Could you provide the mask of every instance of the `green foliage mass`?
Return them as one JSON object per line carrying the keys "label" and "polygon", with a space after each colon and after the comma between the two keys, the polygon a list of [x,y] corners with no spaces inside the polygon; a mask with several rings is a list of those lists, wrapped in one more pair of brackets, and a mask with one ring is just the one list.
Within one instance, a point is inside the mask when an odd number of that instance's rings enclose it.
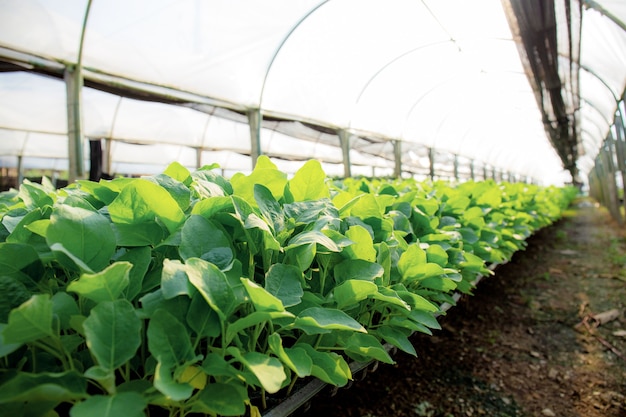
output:
{"label": "green foliage mass", "polygon": [[408,336],[440,328],[437,319],[442,302],[454,303],[454,292],[470,293],[477,278],[490,273],[488,266],[507,261],[534,231],[555,221],[574,195],[571,189],[483,181],[456,185],[408,180],[329,180],[317,161],[309,161],[290,179],[263,156],[251,175],[238,174],[228,181],[208,166],[191,173],[175,162],[160,175],[138,179],[121,178],[98,182],[80,181],[61,190],[26,181],[18,189],[0,194],[0,415],[58,415],[56,410],[71,408],[70,415],[144,415],[153,408],[164,408],[173,416],[194,413],[229,416],[258,413],[268,395],[289,393],[298,378],[318,378],[333,385],[344,385],[352,378],[349,362],[375,360],[390,363],[389,345],[415,355]]}

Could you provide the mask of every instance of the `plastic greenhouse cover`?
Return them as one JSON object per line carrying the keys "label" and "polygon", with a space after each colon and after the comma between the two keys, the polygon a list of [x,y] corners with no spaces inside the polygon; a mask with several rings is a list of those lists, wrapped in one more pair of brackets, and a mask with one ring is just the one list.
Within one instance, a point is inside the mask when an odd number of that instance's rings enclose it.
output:
{"label": "plastic greenhouse cover", "polygon": [[[341,150],[336,135],[313,132],[301,122],[351,131],[353,175],[389,175],[393,173],[393,145],[380,139],[402,140],[402,159],[411,172],[429,164],[423,147],[436,147],[450,166],[449,152],[551,184],[569,180],[546,136],[543,123],[499,0],[480,1],[346,0],[270,0],[176,0],[93,0],[86,27],[82,61],[86,78],[108,77],[121,82],[139,82],[147,89],[162,87],[194,96],[207,103],[242,112],[260,108],[265,116],[294,120],[293,124],[264,122],[260,139],[262,152],[274,156],[280,168],[293,173],[307,157],[322,159],[328,175],[343,175]],[[245,123],[179,106],[134,100],[83,88],[84,132],[88,138],[111,138],[111,171],[123,173],[158,173],[174,157],[186,166],[217,162],[228,172],[251,169],[250,127]],[[46,156],[63,166],[67,145],[66,92],[64,82],[35,75],[0,73],[0,153],[2,166],[14,166],[18,154],[23,156],[22,164],[44,166]],[[0,57],[23,53],[52,65],[77,63],[87,0],[4,0],[0,2]],[[580,112],[602,112],[602,120],[612,120],[615,109],[615,95],[620,96],[626,83],[624,31],[592,9],[584,12],[581,63],[606,83],[613,94],[590,93],[588,101],[582,100]],[[609,127],[583,127],[586,157],[592,159]],[[624,7],[620,1],[601,1],[603,5],[624,18]],[[581,95],[586,95],[586,85],[595,84],[581,78]],[[597,116],[580,118],[596,123]]]}

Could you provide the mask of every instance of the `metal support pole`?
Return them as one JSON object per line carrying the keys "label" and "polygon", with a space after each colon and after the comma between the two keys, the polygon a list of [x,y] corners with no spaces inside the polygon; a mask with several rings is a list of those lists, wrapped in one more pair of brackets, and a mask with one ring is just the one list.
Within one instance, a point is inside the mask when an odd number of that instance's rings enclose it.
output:
{"label": "metal support pole", "polygon": [[618,169],[620,170],[622,181],[622,202],[624,209],[624,216],[626,216],[626,147],[625,143],[626,139],[624,121],[621,110],[618,104],[618,111],[614,122],[616,133],[616,153],[618,164]]}
{"label": "metal support pole", "polygon": [[400,178],[402,174],[402,152],[401,141],[399,140],[395,140],[392,142],[394,149],[394,157],[395,161],[394,170],[394,175],[396,178]]}
{"label": "metal support pole", "polygon": [[76,66],[66,66],[64,76],[66,84],[67,99],[68,141],[68,155],[69,165],[68,182],[71,183],[78,179],[85,178],[84,159],[82,121],[82,89],[83,85],[82,64],[82,56],[87,24],[91,6],[93,0],[88,0],[85,11],[79,44]]}
{"label": "metal support pole", "polygon": [[68,141],[69,172],[68,179],[69,183],[85,177],[82,123],[81,109],[82,105],[81,100],[81,92],[83,80],[79,66],[73,68],[67,66],[64,76],[66,85],[67,101]]}
{"label": "metal support pole", "polygon": [[250,109],[247,115],[249,124],[251,140],[251,153],[250,153],[252,165],[251,169],[254,169],[258,158],[262,153],[260,137],[261,135],[261,127],[262,117],[260,109]]}
{"label": "metal support pole", "polygon": [[608,196],[607,201],[607,206],[613,217],[621,224],[622,222],[622,218],[620,212],[617,191],[617,186],[615,176],[615,169],[613,161],[614,153],[612,144],[613,140],[610,133],[605,143],[605,148],[602,152],[603,163],[605,167],[605,175],[604,180],[607,185]]}
{"label": "metal support pole", "polygon": [[434,180],[435,172],[435,166],[434,168],[435,162],[435,152],[434,148],[428,148],[429,164],[429,175],[431,180]]}
{"label": "metal support pole", "polygon": [[338,134],[342,151],[343,162],[344,168],[344,177],[348,178],[351,177],[350,147],[350,141],[351,133],[344,129],[339,129]]}
{"label": "metal support pole", "polygon": [[196,148],[196,161],[195,165],[196,169],[197,169],[201,168],[202,164],[202,151],[203,151],[201,147],[197,147],[199,148]]}
{"label": "metal support pole", "polygon": [[23,181],[24,177],[23,166],[23,156],[18,154],[17,159],[17,185],[18,189],[19,187]]}

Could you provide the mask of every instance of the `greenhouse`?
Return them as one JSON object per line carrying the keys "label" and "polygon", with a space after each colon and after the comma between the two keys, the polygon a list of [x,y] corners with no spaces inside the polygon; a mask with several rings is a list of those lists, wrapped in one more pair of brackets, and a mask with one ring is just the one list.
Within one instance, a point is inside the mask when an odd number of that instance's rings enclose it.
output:
{"label": "greenhouse", "polygon": [[[576,200],[607,213],[619,234],[626,219],[626,3],[622,0],[256,0],[0,0],[0,270],[0,414],[32,416],[107,416],[122,412],[130,416],[284,416],[294,414],[323,389],[347,386],[378,364],[396,364],[395,353],[419,356],[412,344],[416,334],[432,336],[450,309],[529,246],[530,240],[554,227]],[[613,264],[626,268],[617,254],[621,236],[603,244]],[[605,401],[604,411],[626,412],[626,400],[616,395]],[[422,401],[413,415],[436,416]],[[623,357],[615,343],[603,337],[604,347]],[[562,266],[553,266],[543,274],[565,274]],[[583,249],[559,248],[564,258]],[[624,321],[619,314],[609,318],[617,326]],[[605,322],[589,315],[596,327]],[[622,284],[626,277],[611,271]]]}

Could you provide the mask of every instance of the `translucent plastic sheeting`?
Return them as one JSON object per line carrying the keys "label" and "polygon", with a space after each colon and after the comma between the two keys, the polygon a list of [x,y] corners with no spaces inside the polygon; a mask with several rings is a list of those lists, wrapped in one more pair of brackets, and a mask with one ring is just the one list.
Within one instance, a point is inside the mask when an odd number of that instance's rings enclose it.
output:
{"label": "translucent plastic sheeting", "polygon": [[[469,2],[462,0],[299,0],[210,0],[106,0],[93,0],[85,30],[82,60],[86,80],[112,80],[116,86],[138,85],[147,92],[166,87],[173,95],[190,93],[190,98],[243,113],[260,108],[262,115],[294,122],[264,122],[260,137],[261,151],[292,172],[306,157],[322,159],[329,175],[343,175],[343,158],[335,129],[350,131],[352,175],[390,175],[395,164],[394,147],[388,140],[401,141],[402,160],[408,173],[429,169],[427,146],[472,159],[477,166],[495,167],[550,184],[569,181],[545,133],[544,126],[499,0]],[[250,170],[252,163],[249,125],[178,106],[132,100],[84,88],[84,119],[87,138],[111,138],[111,169],[128,172],[155,168],[176,157],[187,166],[218,161],[226,170]],[[77,62],[87,0],[0,0],[0,58],[26,66],[34,62],[51,70]],[[61,81],[47,91],[30,78],[19,93],[9,91],[15,80],[7,73],[0,75],[0,133],[18,130],[66,135],[65,88]],[[611,94],[586,99],[609,120],[613,117],[615,97],[624,92],[624,32],[597,12],[584,10],[580,65],[606,83]],[[583,126],[585,153],[594,152],[596,129]],[[16,155],[15,150],[0,135],[0,155]],[[604,6],[623,16],[623,8],[617,1],[602,1]],[[330,130],[322,134],[306,126],[308,122]],[[598,115],[580,120],[596,121]]]}
{"label": "translucent plastic sheeting", "polygon": [[[218,163],[232,171],[249,171],[251,166],[250,157],[236,158],[237,153],[250,153],[249,127],[244,124],[182,107],[123,98],[85,87],[83,94],[85,136],[90,139],[110,139],[111,173],[136,174],[158,172],[174,160],[192,169],[211,163]],[[29,157],[43,158],[47,156],[59,160],[67,160],[66,112],[65,83],[56,79],[20,72],[0,74],[0,96],[13,104],[0,113],[0,148],[5,155],[26,156],[21,163],[28,168],[41,168],[41,161]],[[261,140],[266,153],[302,161],[312,157],[328,163],[336,175],[335,165],[342,164],[342,157],[336,146],[299,139],[263,128]],[[352,162],[356,165],[393,169],[388,160],[370,155],[365,156],[354,149],[351,153]],[[9,166],[16,165],[17,158]],[[390,173],[388,169],[379,172]],[[88,142],[83,147],[88,150]]]}

